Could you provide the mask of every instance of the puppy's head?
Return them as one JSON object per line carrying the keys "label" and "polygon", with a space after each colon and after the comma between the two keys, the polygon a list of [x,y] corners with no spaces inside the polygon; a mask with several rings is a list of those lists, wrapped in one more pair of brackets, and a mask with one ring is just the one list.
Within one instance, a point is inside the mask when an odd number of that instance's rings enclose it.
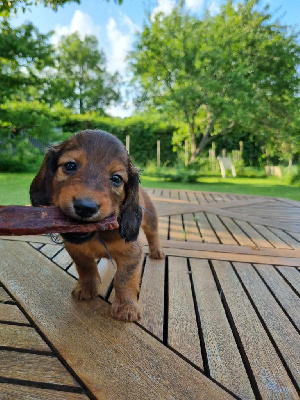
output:
{"label": "puppy's head", "polygon": [[99,221],[111,215],[119,217],[120,223],[120,235],[127,241],[136,240],[140,226],[142,214],[139,204],[139,177],[138,172],[131,162],[124,146],[115,136],[103,131],[95,131],[87,130],[76,134],[61,144],[50,149],[47,153],[39,172],[32,182],[30,189],[30,197],[33,206],[50,205],[59,206],[64,213],[73,218],[86,221]]}

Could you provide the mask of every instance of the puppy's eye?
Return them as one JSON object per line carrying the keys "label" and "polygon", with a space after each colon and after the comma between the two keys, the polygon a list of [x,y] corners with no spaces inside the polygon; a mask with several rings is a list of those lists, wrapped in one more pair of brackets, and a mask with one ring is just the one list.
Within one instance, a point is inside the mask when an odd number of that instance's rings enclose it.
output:
{"label": "puppy's eye", "polygon": [[112,175],[110,179],[114,186],[120,186],[122,184],[123,180],[123,179],[120,175],[116,174]]}
{"label": "puppy's eye", "polygon": [[67,172],[73,172],[77,171],[77,164],[74,162],[67,162],[67,163],[63,165],[64,170]]}

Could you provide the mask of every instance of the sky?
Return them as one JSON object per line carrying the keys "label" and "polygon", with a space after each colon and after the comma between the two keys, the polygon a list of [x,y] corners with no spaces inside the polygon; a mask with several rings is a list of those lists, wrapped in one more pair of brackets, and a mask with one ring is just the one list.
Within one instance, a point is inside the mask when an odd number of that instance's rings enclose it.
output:
{"label": "sky", "polygon": [[[52,43],[56,44],[61,36],[78,31],[81,36],[88,35],[96,35],[100,47],[106,54],[108,71],[113,72],[118,71],[125,81],[129,79],[128,72],[126,72],[126,56],[131,49],[136,38],[136,33],[142,31],[143,24],[147,21],[147,15],[152,16],[161,11],[167,14],[172,10],[176,0],[124,0],[122,5],[115,4],[113,0],[82,0],[81,4],[71,3],[59,8],[56,12],[41,5],[31,7],[30,11],[23,12],[19,11],[16,17],[12,18],[12,25],[17,26],[27,21],[32,22],[43,34],[53,30]],[[275,19],[279,19],[283,24],[300,26],[300,0],[269,0],[270,9]],[[186,0],[186,8],[197,15],[201,15],[207,6],[212,15],[218,13],[222,0]],[[130,94],[126,104],[115,105],[106,110],[111,115],[123,117],[131,115],[134,109]],[[265,0],[261,0],[262,5],[268,2]],[[125,96],[126,85],[122,90]]]}

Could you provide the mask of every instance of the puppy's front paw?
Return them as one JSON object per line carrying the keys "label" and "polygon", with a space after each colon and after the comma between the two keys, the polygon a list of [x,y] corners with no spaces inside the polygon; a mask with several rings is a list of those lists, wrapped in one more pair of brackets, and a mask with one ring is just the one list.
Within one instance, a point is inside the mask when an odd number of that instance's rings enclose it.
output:
{"label": "puppy's front paw", "polygon": [[127,301],[121,302],[117,300],[114,300],[111,306],[111,314],[113,318],[123,321],[128,322],[132,322],[137,321],[141,319],[141,313],[139,309],[139,307],[137,303],[133,301]]}
{"label": "puppy's front paw", "polygon": [[165,257],[165,255],[162,248],[156,248],[152,249],[149,249],[149,257],[153,259],[164,259]]}
{"label": "puppy's front paw", "polygon": [[100,292],[100,286],[101,282],[100,277],[94,277],[94,278],[87,280],[80,280],[76,283],[72,293],[75,299],[80,300],[88,300],[94,298],[98,296]]}

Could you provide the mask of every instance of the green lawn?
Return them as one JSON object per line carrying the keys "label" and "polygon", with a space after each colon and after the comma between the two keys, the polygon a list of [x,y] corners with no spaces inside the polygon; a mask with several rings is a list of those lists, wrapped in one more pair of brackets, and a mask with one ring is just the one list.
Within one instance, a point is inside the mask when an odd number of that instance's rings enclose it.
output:
{"label": "green lawn", "polygon": [[[203,177],[199,183],[191,184],[166,182],[162,179],[143,176],[141,177],[143,187],[164,188],[190,190],[221,192],[262,196],[270,196],[288,198],[300,201],[300,188],[294,187],[287,185],[285,181],[274,177],[264,178],[227,178],[225,179],[213,177]],[[5,205],[25,205],[30,203],[29,196],[29,187],[34,175],[29,173],[0,173],[0,204]]]}

